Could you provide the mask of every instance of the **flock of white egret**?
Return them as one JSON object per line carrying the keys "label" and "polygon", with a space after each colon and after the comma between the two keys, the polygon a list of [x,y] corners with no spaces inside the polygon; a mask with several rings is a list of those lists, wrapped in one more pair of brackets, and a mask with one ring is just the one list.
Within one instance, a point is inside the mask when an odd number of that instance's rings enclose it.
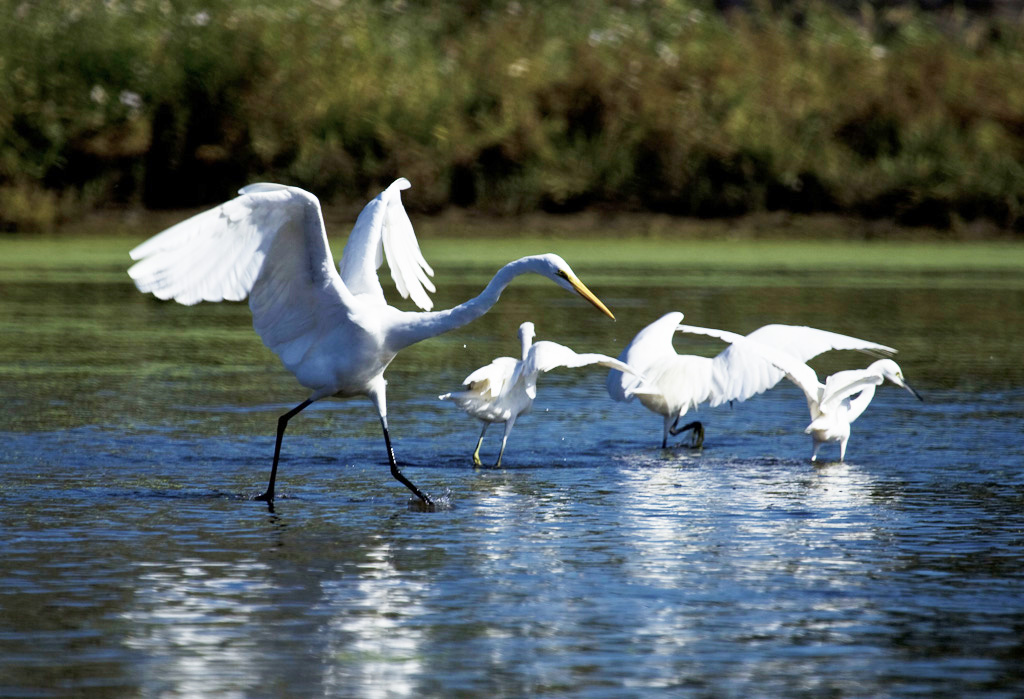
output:
{"label": "flock of white egret", "polygon": [[[273,502],[283,437],[289,420],[315,401],[328,397],[368,396],[380,418],[391,474],[429,507],[433,500],[399,471],[389,436],[383,373],[400,349],[460,327],[488,312],[514,277],[529,273],[544,275],[566,290],[577,293],[610,318],[613,313],[579,280],[565,261],[554,253],[524,257],[504,265],[478,296],[445,311],[431,311],[432,271],[422,254],[399,193],[411,184],[401,177],[365,206],[350,233],[337,269],[330,250],[318,198],[297,187],[263,183],[243,187],[238,197],[169,228],[129,251],[136,263],[127,271],[140,291],[187,305],[248,298],[256,333],[310,392],[306,399],[280,417],[268,487],[257,499]],[[703,428],[699,422],[678,426],[683,414],[699,405],[743,400],[774,387],[785,375],[805,392],[812,420],[806,431],[814,438],[813,461],[822,443],[838,441],[843,459],[851,424],[864,410],[885,378],[921,397],[907,384],[895,362],[885,358],[862,370],[838,372],[821,383],[805,362],[828,349],[854,349],[887,355],[896,350],[852,337],[806,327],[768,325],[746,336],[680,324],[684,314],[672,311],[639,332],[617,359],[599,354],[581,354],[551,341],[533,342],[534,326],[528,322],[520,326],[521,358],[501,357],[470,374],[464,381],[465,390],[441,395],[484,423],[472,460],[480,466],[479,451],[489,424],[505,423],[498,467],[514,422],[532,408],[538,374],[557,368],[597,364],[611,368],[606,385],[611,398],[621,401],[637,398],[646,407],[664,417],[663,448],[670,436],[692,429],[694,446],[703,442]],[[680,356],[671,347],[675,331],[711,335],[731,344],[715,358]],[[385,258],[400,296],[411,299],[422,311],[405,312],[387,304],[377,274]]]}

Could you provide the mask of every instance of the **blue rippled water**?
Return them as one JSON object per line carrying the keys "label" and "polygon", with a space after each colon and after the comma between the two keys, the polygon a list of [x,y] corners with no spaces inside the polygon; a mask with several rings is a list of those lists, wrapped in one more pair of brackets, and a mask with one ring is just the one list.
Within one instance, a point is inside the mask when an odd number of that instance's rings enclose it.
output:
{"label": "blue rippled water", "polygon": [[[1020,291],[911,288],[829,289],[801,295],[778,283],[722,290],[650,288],[639,279],[602,294],[612,307],[629,309],[614,326],[570,303],[549,307],[543,287],[511,288],[494,314],[465,330],[401,355],[392,368],[389,405],[396,449],[407,475],[446,504],[437,513],[418,512],[387,472],[377,419],[364,401],[318,403],[290,426],[275,509],[248,499],[265,485],[276,417],[304,396],[251,332],[245,306],[178,307],[142,298],[126,284],[71,290],[51,284],[4,287],[0,480],[0,696],[664,696],[666,692],[704,696],[1018,696],[1024,681],[1024,492]],[[517,424],[501,470],[471,468],[469,457],[480,428],[452,406],[434,400],[478,365],[515,349],[514,327],[534,319],[541,337],[615,355],[637,328],[676,307],[697,323],[748,331],[764,322],[806,322],[897,345],[906,374],[927,398],[922,405],[897,388],[885,387],[855,426],[846,463],[810,464],[804,400],[789,384],[747,403],[699,412],[708,429],[704,449],[660,449],[660,417],[606,399],[601,371],[556,372],[543,377],[534,413]],[[1015,331],[990,332],[996,314]],[[865,364],[863,356],[842,355],[833,363]],[[494,459],[498,434],[492,434],[483,456]],[[832,294],[835,323],[822,316]]]}

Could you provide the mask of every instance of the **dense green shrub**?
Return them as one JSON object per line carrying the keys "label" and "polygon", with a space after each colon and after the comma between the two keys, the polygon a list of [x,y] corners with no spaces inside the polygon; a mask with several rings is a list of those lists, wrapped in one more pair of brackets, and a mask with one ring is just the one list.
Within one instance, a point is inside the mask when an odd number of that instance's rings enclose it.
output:
{"label": "dense green shrub", "polygon": [[416,185],[415,206],[434,210],[455,204],[501,214],[535,210],[567,211],[597,206],[716,217],[769,209],[852,212],[930,225],[979,218],[1018,228],[1024,220],[1024,31],[1015,25],[955,12],[926,16],[901,8],[846,14],[824,5],[788,3],[783,10],[719,14],[704,2],[668,0],[637,2],[378,2],[371,0],[50,0],[0,0],[6,21],[0,24],[0,221],[7,227],[43,227],[90,206],[140,203],[152,207],[192,206],[219,200],[253,178],[299,183],[326,198],[361,200],[400,173]]}

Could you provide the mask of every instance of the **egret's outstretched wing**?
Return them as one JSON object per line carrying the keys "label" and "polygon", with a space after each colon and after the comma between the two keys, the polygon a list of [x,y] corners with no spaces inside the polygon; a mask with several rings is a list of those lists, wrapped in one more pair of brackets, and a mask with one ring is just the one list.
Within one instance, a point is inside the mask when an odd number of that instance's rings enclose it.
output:
{"label": "egret's outstretched wing", "polygon": [[[733,400],[742,401],[774,387],[787,373],[764,356],[763,348],[778,350],[801,364],[828,350],[856,350],[878,354],[892,354],[897,350],[884,345],[841,334],[809,327],[774,324],[764,326],[745,336],[693,326],[679,326],[680,331],[716,336],[732,344],[714,358],[712,391],[709,403],[712,407]],[[801,388],[818,385],[816,376],[812,380],[803,369],[792,363],[795,372],[793,379]],[[744,337],[749,343],[738,342],[738,337]]]}
{"label": "egret's outstretched wing", "polygon": [[[711,394],[708,404],[715,406],[731,399],[724,397],[730,394],[752,396],[773,386],[787,374],[809,396],[817,396],[817,378],[812,369],[803,362],[785,352],[750,339],[746,336],[728,331],[680,324],[677,331],[716,337],[730,343],[726,351],[731,351],[733,358],[733,368],[740,376],[731,378],[721,375],[728,365],[717,363],[724,352],[713,360]],[[744,400],[736,396],[730,400]],[[755,390],[769,382],[768,386]]]}
{"label": "egret's outstretched wing", "polygon": [[627,364],[621,361],[602,354],[594,353],[578,353],[567,347],[551,341],[538,341],[531,346],[525,359],[520,366],[520,373],[527,378],[526,389],[529,398],[536,398],[535,379],[538,373],[545,373],[560,367],[573,368],[596,364],[636,376],[640,374]]}
{"label": "egret's outstretched wing", "polygon": [[806,362],[818,355],[830,350],[856,350],[876,356],[890,356],[898,351],[891,347],[847,335],[805,326],[798,326],[778,324],[770,324],[757,329],[747,335],[748,339],[779,349],[802,361]]}
{"label": "egret's outstretched wing", "polygon": [[165,230],[130,251],[130,257],[139,261],[127,271],[141,291],[189,305],[202,301],[243,300],[248,296],[255,329],[264,341],[288,366],[305,352],[328,316],[342,308],[340,277],[334,267],[317,197],[299,188],[263,183],[244,187],[238,197]]}
{"label": "egret's outstretched wing", "polygon": [[402,204],[400,191],[412,187],[407,179],[399,178],[363,208],[347,241],[339,266],[340,274],[346,285],[353,294],[370,296],[382,306],[386,303],[377,273],[386,256],[396,288],[403,298],[411,298],[418,307],[428,311],[434,305],[427,292],[434,292],[435,288],[428,277],[434,274],[421,253],[411,222]]}

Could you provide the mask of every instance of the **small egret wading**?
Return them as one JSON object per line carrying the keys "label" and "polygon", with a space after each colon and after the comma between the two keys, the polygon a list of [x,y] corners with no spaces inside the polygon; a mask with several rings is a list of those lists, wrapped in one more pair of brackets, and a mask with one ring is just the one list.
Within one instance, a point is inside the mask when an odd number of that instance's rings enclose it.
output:
{"label": "small egret wading", "polygon": [[804,431],[812,436],[813,446],[811,461],[816,461],[819,450],[825,443],[838,443],[840,447],[840,461],[845,460],[846,447],[851,433],[851,425],[867,408],[874,396],[876,388],[887,380],[907,390],[919,400],[923,400],[919,393],[907,383],[898,364],[890,358],[879,359],[864,369],[838,371],[821,383],[813,369],[792,353],[758,341],[753,334],[744,336],[726,331],[688,326],[683,326],[685,332],[714,336],[731,343],[731,348],[756,353],[772,364],[804,392],[812,421]]}
{"label": "small egret wading", "polygon": [[[608,373],[607,388],[610,396],[616,401],[628,401],[634,396],[648,409],[663,416],[663,448],[667,447],[669,437],[692,429],[692,448],[703,444],[704,430],[702,422],[694,421],[679,427],[681,416],[705,403],[712,407],[734,401],[742,401],[773,388],[786,374],[755,351],[734,344],[713,358],[677,354],[672,345],[674,333],[700,329],[680,324],[684,313],[671,311],[641,330],[617,358],[642,373],[648,383],[646,387],[637,387],[637,380],[615,370]],[[762,327],[745,336],[763,345],[774,348],[804,362],[826,351],[841,349],[893,354],[893,348],[849,336],[809,327],[773,324]]]}
{"label": "small egret wading", "polygon": [[[279,418],[273,462],[267,489],[258,498],[272,503],[283,435],[289,420],[313,402],[329,396],[368,396],[381,421],[391,474],[429,507],[433,501],[399,471],[388,433],[384,372],[400,349],[460,327],[483,315],[497,302],[503,289],[519,274],[537,273],[580,295],[612,319],[612,313],[583,285],[562,258],[551,254],[520,258],[502,267],[478,296],[448,310],[431,312],[432,271],[422,255],[399,192],[411,185],[401,177],[365,206],[349,236],[337,270],[330,251],[319,201],[314,195],[296,187],[262,183],[243,187],[238,197],[169,228],[129,252],[137,262],[127,271],[140,290],[187,305],[205,301],[240,301],[248,297],[256,332],[310,393],[305,400]],[[399,294],[412,300],[424,312],[404,312],[387,304],[376,272],[386,257]]]}
{"label": "small egret wading", "polygon": [[501,446],[495,467],[500,467],[508,438],[517,419],[530,412],[537,393],[536,382],[539,374],[562,367],[574,368],[596,364],[617,369],[637,377],[631,366],[605,355],[592,353],[579,354],[563,345],[548,341],[533,343],[535,328],[533,322],[523,322],[518,331],[522,351],[520,360],[509,357],[499,357],[470,374],[463,382],[467,390],[440,395],[438,399],[451,401],[468,414],[481,420],[484,425],[472,457],[476,466],[482,466],[479,453],[486,431],[492,423],[505,423]]}

